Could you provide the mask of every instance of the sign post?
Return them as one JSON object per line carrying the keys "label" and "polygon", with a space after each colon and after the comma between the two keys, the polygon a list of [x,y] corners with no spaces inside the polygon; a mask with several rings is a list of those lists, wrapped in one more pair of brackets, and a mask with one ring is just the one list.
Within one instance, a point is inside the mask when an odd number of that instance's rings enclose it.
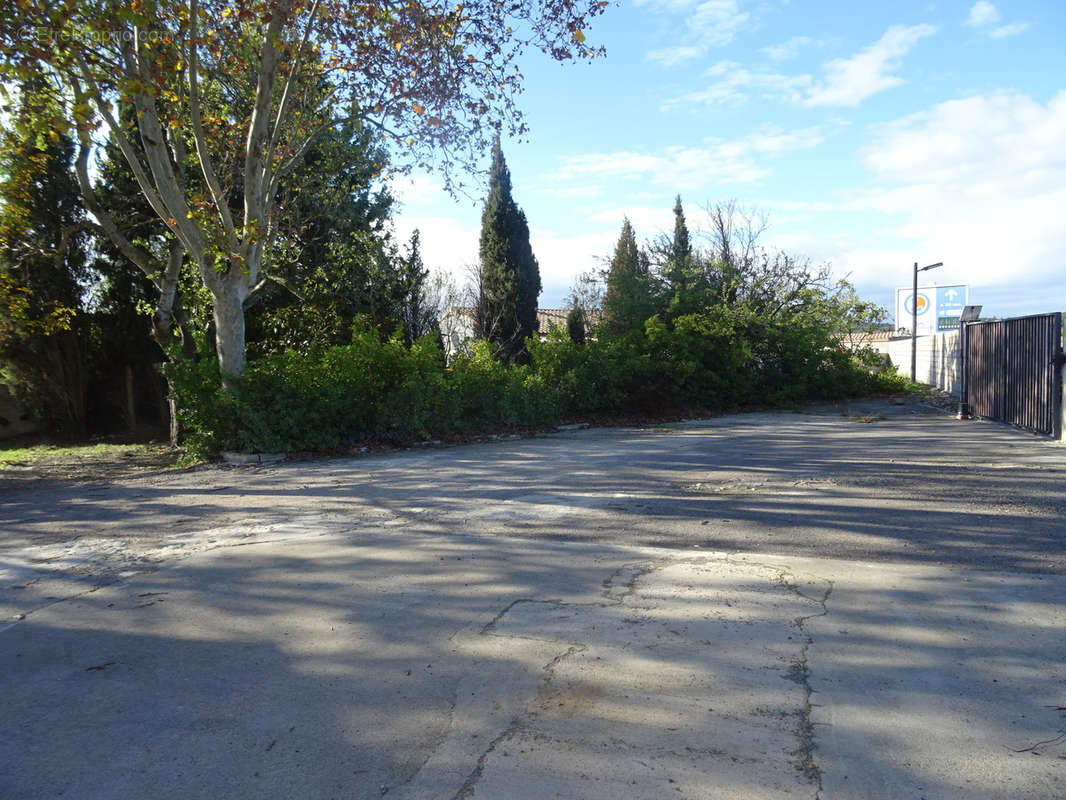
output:
{"label": "sign post", "polygon": [[912,312],[911,351],[911,374],[910,379],[913,384],[916,380],[916,349],[917,327],[918,309],[920,300],[918,292],[918,272],[929,270],[943,266],[943,262],[938,262],[934,264],[928,265],[919,269],[918,262],[915,262],[913,275]]}

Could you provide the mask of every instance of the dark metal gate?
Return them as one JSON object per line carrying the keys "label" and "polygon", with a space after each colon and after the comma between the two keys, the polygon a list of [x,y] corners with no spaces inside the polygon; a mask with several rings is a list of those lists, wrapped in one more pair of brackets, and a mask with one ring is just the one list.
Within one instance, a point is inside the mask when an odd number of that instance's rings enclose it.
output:
{"label": "dark metal gate", "polygon": [[962,334],[962,411],[973,416],[1005,422],[1036,432],[1060,438],[1062,419],[1062,313],[1053,313],[1003,320],[978,321],[964,324]]}

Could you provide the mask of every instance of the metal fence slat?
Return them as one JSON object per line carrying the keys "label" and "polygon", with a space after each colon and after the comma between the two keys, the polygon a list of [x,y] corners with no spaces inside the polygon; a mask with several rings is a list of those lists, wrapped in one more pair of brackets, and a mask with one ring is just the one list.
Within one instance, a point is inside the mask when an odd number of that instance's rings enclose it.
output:
{"label": "metal fence slat", "polygon": [[1005,422],[1036,432],[1060,437],[1061,433],[1061,393],[1062,313],[1055,313],[1003,320],[993,320],[965,323],[962,351],[964,377],[963,386],[964,402],[973,416]]}

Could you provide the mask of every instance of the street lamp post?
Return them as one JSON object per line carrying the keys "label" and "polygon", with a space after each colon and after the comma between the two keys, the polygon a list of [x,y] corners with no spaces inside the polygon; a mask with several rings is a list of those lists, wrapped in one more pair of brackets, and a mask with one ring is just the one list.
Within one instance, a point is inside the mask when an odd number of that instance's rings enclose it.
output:
{"label": "street lamp post", "polygon": [[939,262],[919,268],[915,261],[913,275],[912,310],[911,347],[911,366],[910,379],[912,383],[916,382],[916,358],[917,320],[918,312],[917,308],[918,294],[918,273],[943,266],[943,262]]}

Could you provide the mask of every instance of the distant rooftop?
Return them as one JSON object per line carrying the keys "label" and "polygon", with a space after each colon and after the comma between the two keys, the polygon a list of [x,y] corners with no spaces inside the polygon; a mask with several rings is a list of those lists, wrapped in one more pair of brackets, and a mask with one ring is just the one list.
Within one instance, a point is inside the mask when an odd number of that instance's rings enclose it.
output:
{"label": "distant rooftop", "polygon": [[[551,325],[557,325],[566,328],[566,319],[571,309],[567,308],[561,309],[544,309],[538,308],[537,312],[538,322],[538,332],[542,335],[548,335]],[[585,311],[586,317],[586,327],[590,329],[595,327],[600,322],[601,312],[597,309]]]}
{"label": "distant rooftop", "polygon": [[[549,332],[552,325],[557,325],[565,329],[567,315],[571,312],[569,308],[556,309],[546,308],[537,308],[538,333],[542,336],[546,336]],[[586,310],[586,329],[592,329],[601,321],[601,311],[597,309]],[[461,307],[457,306],[450,309],[448,313],[468,319],[472,322],[474,309],[470,307]]]}
{"label": "distant rooftop", "polygon": [[842,337],[844,341],[854,344],[889,341],[900,338],[909,338],[909,336],[904,336],[892,330],[884,331],[862,331],[846,334]]}

